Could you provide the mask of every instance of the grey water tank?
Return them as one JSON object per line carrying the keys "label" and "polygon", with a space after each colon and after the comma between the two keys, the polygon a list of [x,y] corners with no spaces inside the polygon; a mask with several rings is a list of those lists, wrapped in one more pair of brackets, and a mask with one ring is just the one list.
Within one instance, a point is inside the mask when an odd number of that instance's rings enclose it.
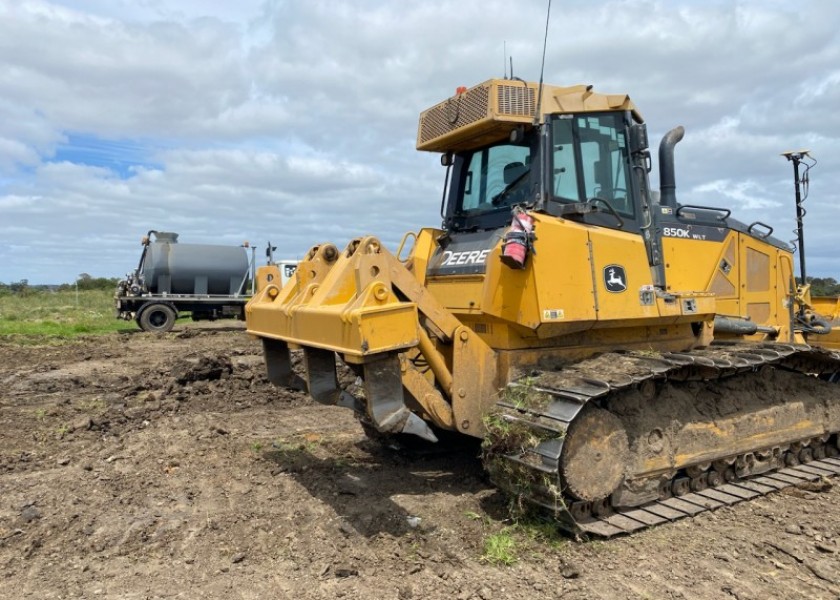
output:
{"label": "grey water tank", "polygon": [[182,244],[177,242],[178,234],[167,232],[153,232],[156,239],[147,246],[143,263],[142,272],[147,289],[151,294],[189,294],[230,295],[238,293],[249,271],[249,262],[246,250],[242,247],[198,244]]}

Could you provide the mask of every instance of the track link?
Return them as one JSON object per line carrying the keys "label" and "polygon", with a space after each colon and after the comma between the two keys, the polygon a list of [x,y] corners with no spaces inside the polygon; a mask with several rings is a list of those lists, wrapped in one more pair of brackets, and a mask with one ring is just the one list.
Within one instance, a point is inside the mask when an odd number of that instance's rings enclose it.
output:
{"label": "track link", "polygon": [[840,474],[840,461],[836,458],[826,458],[795,467],[786,468],[761,475],[752,476],[733,482],[680,496],[654,502],[635,508],[616,509],[610,515],[583,517],[577,524],[581,532],[607,538],[674,521],[725,506],[730,506],[745,500],[750,500],[789,487],[817,481]]}
{"label": "track link", "polygon": [[[522,504],[537,505],[550,512],[562,528],[572,533],[608,537],[629,533],[768,494],[783,488],[840,474],[837,430],[825,431],[814,444],[812,437],[791,441],[782,447],[760,447],[714,460],[681,465],[671,472],[659,472],[649,478],[650,485],[660,486],[655,498],[641,494],[639,503],[616,497],[616,493],[596,500],[575,492],[563,475],[564,446],[571,425],[584,413],[607,406],[621,391],[642,390],[648,397],[660,382],[708,382],[733,381],[741,374],[758,373],[767,368],[817,377],[826,384],[840,381],[840,353],[805,345],[718,343],[706,349],[682,353],[615,352],[603,354],[557,371],[539,372],[511,383],[488,424],[489,435],[485,443],[484,462],[493,482]],[[599,489],[600,469],[610,468],[611,448],[605,446],[606,460],[592,466],[593,494]],[[588,480],[583,474],[584,489]]]}

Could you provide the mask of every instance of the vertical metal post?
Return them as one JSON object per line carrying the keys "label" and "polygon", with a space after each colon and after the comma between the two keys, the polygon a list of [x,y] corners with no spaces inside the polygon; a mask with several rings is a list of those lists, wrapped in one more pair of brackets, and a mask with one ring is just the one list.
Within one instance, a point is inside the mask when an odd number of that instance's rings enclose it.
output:
{"label": "vertical metal post", "polygon": [[250,271],[251,279],[250,294],[252,297],[255,293],[256,263],[256,247],[252,245],[251,250],[251,260]]}
{"label": "vertical metal post", "polygon": [[[787,152],[782,154],[787,160],[793,163],[795,192],[796,212],[796,229],[800,268],[801,286],[807,285],[807,279],[804,240],[804,218],[806,211],[803,206],[804,198],[802,197],[801,184],[805,184],[805,196],[807,199],[807,187],[808,181],[807,176],[808,172],[816,162],[809,154],[808,150],[793,151]],[[811,164],[806,163],[807,167],[804,174],[800,175],[800,165],[806,156],[813,161]],[[800,309],[800,315],[804,314],[805,308],[803,305]]]}
{"label": "vertical metal post", "polygon": [[785,154],[789,161],[793,161],[795,191],[796,209],[796,221],[800,268],[800,274],[802,285],[807,284],[805,259],[804,236],[804,228],[803,219],[805,212],[803,208],[801,195],[799,167],[803,153]]}

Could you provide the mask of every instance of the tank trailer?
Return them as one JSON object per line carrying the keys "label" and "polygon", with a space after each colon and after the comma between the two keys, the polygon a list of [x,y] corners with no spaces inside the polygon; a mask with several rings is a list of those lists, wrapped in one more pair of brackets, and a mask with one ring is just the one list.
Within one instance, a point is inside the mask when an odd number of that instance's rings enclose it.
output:
{"label": "tank trailer", "polygon": [[[143,247],[138,267],[117,285],[115,300],[117,317],[127,320],[135,320],[142,330],[152,332],[166,332],[172,329],[180,313],[190,312],[193,320],[228,318],[244,318],[244,306],[254,292],[255,251],[247,242],[240,246],[232,246],[178,243],[178,233],[151,230],[141,240]],[[281,276],[294,272],[296,261],[282,261],[279,270]]]}

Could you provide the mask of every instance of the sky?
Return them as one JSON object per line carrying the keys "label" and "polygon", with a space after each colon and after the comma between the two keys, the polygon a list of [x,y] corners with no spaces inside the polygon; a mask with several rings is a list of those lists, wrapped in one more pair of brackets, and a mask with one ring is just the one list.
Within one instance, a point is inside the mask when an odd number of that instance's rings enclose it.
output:
{"label": "sky", "polygon": [[[437,155],[415,151],[418,113],[452,95],[456,88],[503,76],[509,55],[517,77],[539,80],[547,0],[380,1],[274,0],[0,0],[0,282],[65,283],[84,273],[97,277],[120,277],[135,268],[147,230],[177,231],[181,242],[238,245],[247,240],[262,251],[268,241],[277,247],[275,258],[300,259],[312,245],[330,241],[343,248],[351,238],[373,233],[394,251],[404,232],[438,225],[444,172]],[[794,239],[793,170],[780,152],[807,148],[819,162],[811,172],[805,227],[808,275],[839,278],[836,211],[840,198],[840,1],[816,0],[799,4],[774,0],[591,0],[586,2],[552,1],[544,79],[554,85],[592,84],[599,93],[628,93],[647,121],[654,158],[662,134],[680,124],[687,132],[676,150],[677,199],[681,203],[728,207],[741,222],[767,222],[782,241]]]}

